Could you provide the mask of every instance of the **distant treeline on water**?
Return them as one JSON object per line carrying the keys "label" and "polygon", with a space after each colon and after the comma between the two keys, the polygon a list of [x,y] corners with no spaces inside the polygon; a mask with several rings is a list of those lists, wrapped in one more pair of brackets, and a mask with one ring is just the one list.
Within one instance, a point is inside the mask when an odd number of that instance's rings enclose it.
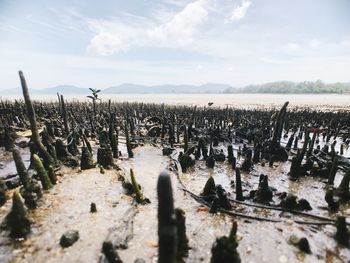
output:
{"label": "distant treeline on water", "polygon": [[222,92],[227,93],[276,93],[297,94],[301,94],[312,93],[316,94],[325,93],[335,93],[339,94],[344,93],[350,93],[350,83],[334,83],[326,84],[319,80],[314,82],[308,81],[300,82],[296,83],[296,82],[285,81],[273,82],[260,85],[250,85],[240,88],[228,87]]}

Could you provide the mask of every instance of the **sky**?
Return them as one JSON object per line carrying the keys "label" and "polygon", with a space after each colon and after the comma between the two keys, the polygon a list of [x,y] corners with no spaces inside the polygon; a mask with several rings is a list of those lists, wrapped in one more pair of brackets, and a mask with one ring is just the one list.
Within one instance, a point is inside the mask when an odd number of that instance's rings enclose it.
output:
{"label": "sky", "polygon": [[67,84],[83,87],[105,88],[125,83],[132,83],[149,85],[223,83],[235,86],[241,86],[282,80],[297,81],[312,81],[320,79],[325,82],[350,82],[350,0],[135,0],[4,0],[0,0],[0,90],[19,87],[18,70],[23,70],[30,88],[44,88]]}

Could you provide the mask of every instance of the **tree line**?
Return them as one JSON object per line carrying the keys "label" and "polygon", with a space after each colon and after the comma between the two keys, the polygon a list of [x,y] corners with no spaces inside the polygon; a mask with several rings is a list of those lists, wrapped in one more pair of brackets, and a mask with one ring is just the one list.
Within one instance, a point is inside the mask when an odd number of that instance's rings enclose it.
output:
{"label": "tree line", "polygon": [[258,85],[249,85],[241,88],[229,87],[224,90],[223,93],[276,93],[289,94],[291,93],[296,94],[315,93],[313,94],[328,93],[333,93],[337,94],[350,93],[350,83],[324,83],[319,80],[313,82],[311,81],[297,82],[284,81],[274,82]]}

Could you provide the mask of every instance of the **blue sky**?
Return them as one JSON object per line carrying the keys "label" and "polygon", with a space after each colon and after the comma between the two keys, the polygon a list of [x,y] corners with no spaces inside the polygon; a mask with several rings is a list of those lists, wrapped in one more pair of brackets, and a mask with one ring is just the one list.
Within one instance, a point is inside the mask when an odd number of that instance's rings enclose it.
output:
{"label": "blue sky", "polygon": [[83,87],[95,87],[102,88],[123,83],[156,84],[201,84],[211,82],[225,83],[236,86],[282,80],[300,81],[321,79],[326,82],[350,82],[350,0],[151,0],[59,0],[0,0],[0,89],[19,87],[17,71],[23,70],[31,88],[42,88],[65,84],[71,84]]}

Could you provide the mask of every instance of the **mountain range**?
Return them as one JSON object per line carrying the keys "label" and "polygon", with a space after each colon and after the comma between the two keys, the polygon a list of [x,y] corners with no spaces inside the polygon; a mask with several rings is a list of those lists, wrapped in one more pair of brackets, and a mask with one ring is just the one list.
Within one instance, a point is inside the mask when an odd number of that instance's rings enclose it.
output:
{"label": "mountain range", "polygon": [[[267,83],[259,85],[250,85],[242,87],[233,87],[227,84],[211,83],[200,85],[174,85],[170,84],[162,85],[149,86],[137,84],[125,83],[118,86],[114,86],[106,88],[101,91],[101,94],[164,94],[187,93],[191,94],[206,93],[271,93],[294,94],[298,94],[313,93],[317,94],[322,93],[336,93],[340,94],[345,93],[350,93],[350,83],[334,83],[326,84],[319,80],[314,82],[308,81],[300,82],[280,81]],[[87,95],[91,93],[89,89],[70,85],[62,85],[43,89],[31,89],[30,92],[34,95],[55,95],[57,92],[66,95]],[[0,90],[0,95],[21,95],[21,90],[19,87],[15,89]]]}
{"label": "mountain range", "polygon": [[[231,85],[223,84],[210,83],[202,85],[175,85],[169,84],[163,85],[149,86],[129,83],[125,83],[118,86],[114,86],[102,89],[101,93],[106,94],[151,94],[174,93],[222,93],[226,89]],[[88,88],[83,88],[71,85],[61,85],[53,87],[42,89],[30,89],[31,94],[36,95],[53,95],[57,93],[68,95],[87,95],[91,93]],[[3,95],[17,95],[21,94],[21,90],[18,86],[18,88],[0,91]]]}

